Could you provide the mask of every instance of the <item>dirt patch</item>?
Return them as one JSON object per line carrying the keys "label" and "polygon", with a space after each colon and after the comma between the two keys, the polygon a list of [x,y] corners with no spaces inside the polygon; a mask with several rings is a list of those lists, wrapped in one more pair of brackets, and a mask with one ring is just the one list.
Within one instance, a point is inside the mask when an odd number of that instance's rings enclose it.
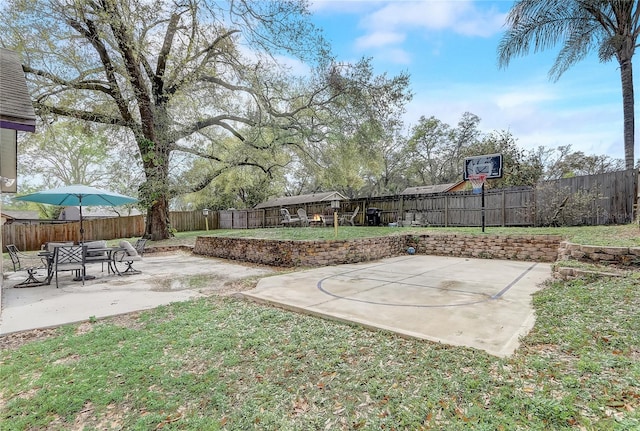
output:
{"label": "dirt patch", "polygon": [[58,335],[58,331],[57,328],[47,328],[43,329],[37,329],[0,336],[0,350],[11,349],[16,349],[23,345],[31,342],[43,340]]}

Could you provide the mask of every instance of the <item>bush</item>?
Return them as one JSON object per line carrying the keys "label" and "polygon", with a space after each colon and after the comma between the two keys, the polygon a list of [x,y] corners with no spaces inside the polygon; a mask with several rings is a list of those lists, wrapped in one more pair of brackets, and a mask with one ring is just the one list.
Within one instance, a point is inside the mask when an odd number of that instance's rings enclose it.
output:
{"label": "bush", "polygon": [[598,221],[605,216],[605,210],[597,204],[603,197],[597,188],[592,190],[584,191],[580,191],[572,193],[568,187],[558,187],[554,184],[539,184],[536,189],[536,200],[537,204],[536,209],[536,226],[569,226],[592,225],[598,224]]}

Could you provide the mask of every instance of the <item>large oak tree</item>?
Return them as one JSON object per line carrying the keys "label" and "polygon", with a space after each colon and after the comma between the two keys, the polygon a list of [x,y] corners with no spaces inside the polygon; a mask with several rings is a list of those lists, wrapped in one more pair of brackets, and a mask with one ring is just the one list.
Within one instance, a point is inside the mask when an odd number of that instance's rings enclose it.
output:
{"label": "large oak tree", "polygon": [[[328,48],[318,31],[308,22],[305,2],[292,0],[246,1],[187,0],[179,2],[167,0],[8,0],[1,12],[4,32],[0,37],[2,45],[21,53],[37,113],[50,120],[63,116],[109,125],[126,131],[137,147],[145,179],[137,194],[147,209],[147,233],[153,240],[171,236],[168,221],[169,199],[179,193],[193,192],[204,188],[218,175],[236,166],[254,166],[268,174],[274,166],[266,157],[255,158],[256,151],[266,153],[288,145],[303,149],[308,142],[320,142],[330,128],[332,102],[342,94],[357,89],[357,79],[344,78],[332,64]],[[170,162],[177,152],[209,160],[212,169],[189,184],[177,184],[170,173]],[[310,69],[304,79],[292,79],[276,61],[279,56],[296,59]],[[219,142],[233,137],[241,145],[236,152],[220,151]]]}

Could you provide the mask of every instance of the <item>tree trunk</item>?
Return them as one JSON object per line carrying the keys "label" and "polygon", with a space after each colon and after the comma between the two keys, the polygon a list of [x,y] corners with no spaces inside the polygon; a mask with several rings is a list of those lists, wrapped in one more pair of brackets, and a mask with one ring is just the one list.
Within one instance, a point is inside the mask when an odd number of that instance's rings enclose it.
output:
{"label": "tree trunk", "polygon": [[[143,162],[146,180],[139,190],[140,200],[144,203],[147,208],[147,215],[145,237],[155,241],[169,238],[174,235],[170,232],[169,209],[169,201],[170,197],[169,188],[169,144],[162,142],[157,143],[147,138],[139,138],[138,143]],[[161,134],[156,132],[156,136]]]}
{"label": "tree trunk", "polygon": [[620,60],[620,70],[622,87],[624,128],[624,141],[625,163],[626,169],[633,169],[635,164],[634,155],[634,91],[633,86],[632,63],[630,59]]}
{"label": "tree trunk", "polygon": [[169,220],[169,209],[168,200],[165,195],[155,201],[153,205],[149,208],[147,212],[146,229],[145,236],[154,241],[170,238],[172,235],[169,228],[170,225]]}

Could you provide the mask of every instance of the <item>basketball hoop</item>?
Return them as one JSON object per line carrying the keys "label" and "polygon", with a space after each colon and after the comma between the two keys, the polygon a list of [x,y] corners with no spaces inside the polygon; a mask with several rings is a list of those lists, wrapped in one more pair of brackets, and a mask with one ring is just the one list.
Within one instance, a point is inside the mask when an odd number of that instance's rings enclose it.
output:
{"label": "basketball hoop", "polygon": [[482,188],[487,178],[487,174],[486,173],[483,173],[479,174],[470,174],[468,175],[468,179],[471,183],[473,188],[473,193],[475,194],[479,194],[482,192]]}

